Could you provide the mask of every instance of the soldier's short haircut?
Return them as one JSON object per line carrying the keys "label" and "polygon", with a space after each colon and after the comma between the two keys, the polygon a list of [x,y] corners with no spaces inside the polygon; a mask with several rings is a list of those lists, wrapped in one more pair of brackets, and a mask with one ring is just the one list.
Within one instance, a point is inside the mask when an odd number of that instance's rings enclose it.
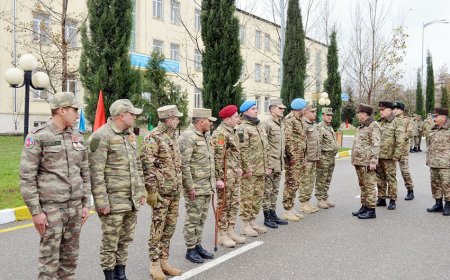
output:
{"label": "soldier's short haircut", "polygon": [[279,107],[276,105],[270,105],[269,108],[269,112],[273,109],[271,108]]}
{"label": "soldier's short haircut", "polygon": [[59,108],[55,108],[57,109],[51,109],[51,115],[54,116],[56,115]]}
{"label": "soldier's short haircut", "polygon": [[205,118],[203,118],[193,117],[192,119],[192,123],[196,124],[197,123],[203,119]]}

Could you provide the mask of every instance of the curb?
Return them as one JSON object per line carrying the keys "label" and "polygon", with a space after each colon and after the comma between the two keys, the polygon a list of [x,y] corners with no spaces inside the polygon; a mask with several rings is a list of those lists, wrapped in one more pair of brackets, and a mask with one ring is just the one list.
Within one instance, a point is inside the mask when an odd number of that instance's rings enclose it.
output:
{"label": "curb", "polygon": [[6,209],[0,210],[0,224],[4,224],[19,221],[32,219],[32,216],[27,207],[28,206],[22,206],[16,208],[10,209]]}
{"label": "curb", "polygon": [[337,153],[337,154],[335,158],[341,158],[339,159],[350,157],[351,155],[351,150],[346,150],[348,151],[344,151]]}

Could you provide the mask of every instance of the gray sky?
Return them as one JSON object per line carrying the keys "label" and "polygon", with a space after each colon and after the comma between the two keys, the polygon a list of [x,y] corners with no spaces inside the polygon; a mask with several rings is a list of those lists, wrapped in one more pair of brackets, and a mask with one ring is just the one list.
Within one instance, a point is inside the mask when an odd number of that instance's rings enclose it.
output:
{"label": "gray sky", "polygon": [[[421,67],[422,45],[422,24],[437,19],[446,19],[450,21],[450,0],[379,0],[380,4],[386,7],[390,6],[388,14],[388,21],[385,28],[392,28],[397,22],[401,21],[406,32],[409,36],[406,42],[407,47],[405,60],[400,67],[404,70],[404,77],[401,82],[406,85],[411,84],[415,85],[416,70]],[[440,68],[445,65],[450,69],[450,24],[435,24],[425,27],[424,54],[424,61],[427,49],[431,51],[435,73],[435,78]],[[355,4],[359,0],[329,0],[330,4],[332,8],[331,13],[332,20],[338,27],[338,37],[341,41],[339,45],[341,49],[346,46],[351,28],[351,17]],[[242,9],[246,10],[259,16],[272,20],[270,4],[272,0],[237,0],[237,6]],[[305,22],[306,6],[307,0],[300,0],[303,19]],[[312,18],[320,18],[320,6],[312,12]],[[316,32],[312,31],[308,36],[313,37]],[[319,3],[326,0],[315,0]],[[280,0],[274,0],[278,5]]]}

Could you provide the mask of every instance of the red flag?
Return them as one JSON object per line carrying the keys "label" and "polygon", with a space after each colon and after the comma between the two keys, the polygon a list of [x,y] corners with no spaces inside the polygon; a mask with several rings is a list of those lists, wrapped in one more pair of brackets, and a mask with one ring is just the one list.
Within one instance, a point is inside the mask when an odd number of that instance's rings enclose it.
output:
{"label": "red flag", "polygon": [[100,92],[97,106],[94,125],[93,131],[97,130],[99,128],[106,123],[105,109],[104,107],[103,94],[101,89]]}

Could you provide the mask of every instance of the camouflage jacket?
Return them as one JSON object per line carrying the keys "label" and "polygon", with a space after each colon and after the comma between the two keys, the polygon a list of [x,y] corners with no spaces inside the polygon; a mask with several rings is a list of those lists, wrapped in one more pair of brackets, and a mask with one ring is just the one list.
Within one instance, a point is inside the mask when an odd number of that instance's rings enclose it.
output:
{"label": "camouflage jacket", "polygon": [[139,159],[135,134],[130,129],[123,131],[119,130],[111,119],[108,119],[107,123],[95,131],[88,140],[89,152],[89,159],[91,175],[92,191],[96,208],[97,210],[101,208],[110,207],[112,213],[124,212],[134,209],[138,209],[140,205],[139,200],[145,196],[142,167]]}
{"label": "camouflage jacket", "polygon": [[402,120],[398,118],[393,114],[392,114],[386,118],[381,118],[380,122],[381,138],[381,145],[379,159],[394,159],[399,160],[403,153],[402,149],[405,142],[405,127]]}
{"label": "camouflage jacket", "polygon": [[421,135],[423,132],[424,121],[420,119],[418,121],[417,119],[418,132],[419,134],[417,136]]}
{"label": "camouflage jacket", "polygon": [[413,137],[419,136],[419,129],[418,125],[419,125],[418,121],[413,117],[412,117],[410,118],[409,119],[411,124],[412,136]]}
{"label": "camouflage jacket", "polygon": [[318,161],[320,158],[321,153],[320,144],[320,135],[319,130],[316,124],[305,119],[304,119],[306,126],[306,160],[309,161]]}
{"label": "camouflage jacket", "polygon": [[226,168],[229,172],[231,170],[236,171],[241,170],[241,160],[239,146],[239,139],[235,129],[222,122],[213,133],[212,138],[212,143],[214,147],[215,173],[216,180],[224,180],[225,158],[226,155]]}
{"label": "camouflage jacket", "polygon": [[146,192],[152,193],[157,192],[161,195],[172,196],[178,196],[182,187],[181,158],[178,142],[175,136],[175,130],[160,121],[158,125],[150,134],[145,137],[140,157],[141,159],[145,183]]}
{"label": "camouflage jacket", "polygon": [[255,122],[249,119],[244,115],[242,118],[242,123],[237,127],[237,131],[239,138],[239,146],[241,153],[241,162],[242,168],[244,173],[252,171],[253,175],[265,175],[265,170],[268,168],[267,163],[268,156],[267,151],[267,139],[264,127],[259,120]]}
{"label": "camouflage jacket", "polygon": [[374,121],[371,117],[358,127],[353,142],[351,157],[352,165],[357,166],[368,166],[371,164],[378,164],[379,155],[380,151],[380,139],[381,135],[379,122]]}
{"label": "camouflage jacket", "polygon": [[426,165],[432,168],[450,168],[450,120],[448,117],[447,120],[441,128],[434,126],[430,133],[429,137],[427,140],[427,152]]}
{"label": "camouflage jacket", "polygon": [[434,127],[434,123],[432,119],[428,118],[423,123],[422,130],[423,128],[423,133],[426,138],[428,138],[433,127]]}
{"label": "camouflage jacket", "polygon": [[339,148],[336,138],[336,136],[332,126],[327,124],[326,123],[322,121],[318,126],[318,127],[320,134],[320,139],[321,157],[328,156],[332,155],[334,157],[336,154]]}
{"label": "camouflage jacket", "polygon": [[284,168],[284,156],[285,146],[284,123],[283,119],[277,120],[274,116],[270,115],[272,116],[265,122],[265,127],[268,143],[268,168],[276,172],[281,172]]}
{"label": "camouflage jacket", "polygon": [[305,161],[306,149],[306,125],[304,120],[300,117],[296,117],[292,111],[285,118],[285,135],[286,139],[285,154],[285,161],[297,161],[301,163]]}
{"label": "camouflage jacket", "polygon": [[401,146],[401,156],[408,156],[409,154],[410,145],[409,141],[413,136],[413,130],[414,122],[410,117],[406,116],[403,114],[397,116],[397,118],[401,119],[403,123],[405,131],[405,135],[403,144]]}
{"label": "camouflage jacket", "polygon": [[214,151],[211,142],[211,137],[208,133],[202,134],[192,123],[181,135],[179,139],[179,145],[182,158],[182,183],[186,196],[191,190],[195,190],[197,195],[208,195],[213,193],[216,185],[214,159]]}
{"label": "camouflage jacket", "polygon": [[32,215],[36,215],[42,213],[42,206],[46,204],[57,203],[62,203],[75,200],[81,201],[84,207],[89,207],[90,203],[91,187],[87,152],[83,142],[83,137],[76,131],[70,128],[62,131],[51,121],[50,121],[30,132],[25,139],[25,145],[21,156],[20,165],[20,189],[24,200]]}

